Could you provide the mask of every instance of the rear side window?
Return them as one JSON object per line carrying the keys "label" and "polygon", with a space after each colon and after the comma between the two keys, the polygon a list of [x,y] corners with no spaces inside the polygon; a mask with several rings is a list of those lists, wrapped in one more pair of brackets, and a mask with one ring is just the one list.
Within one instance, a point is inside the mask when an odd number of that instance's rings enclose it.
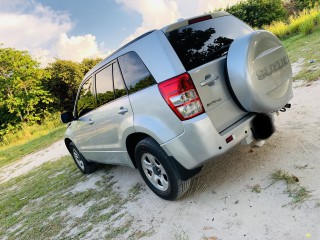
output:
{"label": "rear side window", "polygon": [[153,77],[140,58],[135,52],[130,52],[126,54],[118,58],[118,59],[123,77],[127,86],[129,94],[133,93],[148,87],[155,84],[156,83]]}
{"label": "rear side window", "polygon": [[114,63],[113,66],[113,71],[114,85],[114,89],[115,97],[116,99],[125,96],[127,94],[125,86],[121,75],[119,67],[117,63]]}
{"label": "rear side window", "polygon": [[93,79],[91,76],[82,86],[78,97],[77,106],[77,113],[78,117],[79,117],[89,112],[95,108],[94,104],[93,85]]}
{"label": "rear side window", "polygon": [[235,38],[249,33],[253,31],[249,26],[232,16],[224,16],[192,24],[166,33],[168,39],[181,61],[187,71],[226,55],[231,44]]}

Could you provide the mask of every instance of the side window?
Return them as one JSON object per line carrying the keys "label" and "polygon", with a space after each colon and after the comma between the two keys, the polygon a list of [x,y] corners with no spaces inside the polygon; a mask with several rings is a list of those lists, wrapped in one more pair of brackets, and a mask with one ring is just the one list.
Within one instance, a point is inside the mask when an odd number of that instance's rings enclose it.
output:
{"label": "side window", "polygon": [[118,59],[120,66],[126,85],[128,89],[129,93],[133,93],[148,87],[155,84],[156,83],[153,77],[140,58],[135,52],[130,52],[126,54],[118,58]]}
{"label": "side window", "polygon": [[125,86],[121,75],[119,67],[117,63],[114,63],[113,65],[113,69],[114,87],[115,97],[116,99],[126,95],[127,94]]}
{"label": "side window", "polygon": [[105,68],[96,74],[96,85],[97,103],[98,107],[109,102],[114,100],[113,82],[112,79],[112,65],[109,65],[109,66]]}
{"label": "side window", "polygon": [[94,105],[93,88],[93,79],[91,76],[82,86],[78,99],[77,104],[77,111],[78,117],[79,117],[89,112],[94,109]]}

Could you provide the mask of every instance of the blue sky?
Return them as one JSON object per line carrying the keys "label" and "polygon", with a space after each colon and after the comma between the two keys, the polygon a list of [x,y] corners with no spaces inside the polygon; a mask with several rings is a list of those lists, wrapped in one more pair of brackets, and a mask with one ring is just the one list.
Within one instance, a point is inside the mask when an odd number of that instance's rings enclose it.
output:
{"label": "blue sky", "polygon": [[187,18],[202,14],[207,11],[213,10],[228,5],[234,4],[237,0],[123,0],[5,0],[0,0],[0,43],[3,43],[5,47],[12,47],[21,50],[27,50],[44,66],[56,58],[80,61],[85,57],[104,57],[124,44],[145,32],[153,29],[157,29],[176,21],[180,18]]}
{"label": "blue sky", "polygon": [[61,1],[53,0],[39,0],[43,5],[48,6],[54,10],[59,11],[65,11],[69,13],[71,18],[75,25],[75,26],[69,33],[72,35],[79,35],[94,34],[98,42],[102,43],[107,41],[108,48],[112,49],[116,49],[120,43],[136,29],[140,24],[142,20],[141,15],[137,12],[126,10],[124,6],[115,2],[114,0],[59,0]]}

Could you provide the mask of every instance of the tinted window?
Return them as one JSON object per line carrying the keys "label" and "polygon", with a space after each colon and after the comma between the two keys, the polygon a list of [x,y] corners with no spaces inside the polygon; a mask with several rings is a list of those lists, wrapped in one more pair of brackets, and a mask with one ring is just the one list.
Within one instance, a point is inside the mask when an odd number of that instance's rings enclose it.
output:
{"label": "tinted window", "polygon": [[126,85],[130,94],[148,87],[156,83],[154,79],[140,58],[135,52],[130,52],[118,58],[120,66]]}
{"label": "tinted window", "polygon": [[227,54],[229,48],[234,39],[253,31],[251,28],[241,21],[232,16],[224,16],[192,24],[167,33],[166,35],[168,39],[187,71],[223,56]]}
{"label": "tinted window", "polygon": [[121,75],[119,67],[117,63],[114,63],[113,66],[113,70],[114,86],[115,98],[119,98],[127,94],[125,86]]}
{"label": "tinted window", "polygon": [[105,68],[96,74],[96,86],[97,102],[98,106],[100,106],[114,100],[114,95],[112,77],[112,65],[109,65],[109,66]]}
{"label": "tinted window", "polygon": [[83,85],[80,91],[77,104],[77,111],[78,117],[79,117],[89,112],[94,109],[94,105],[93,88],[93,80],[91,76]]}

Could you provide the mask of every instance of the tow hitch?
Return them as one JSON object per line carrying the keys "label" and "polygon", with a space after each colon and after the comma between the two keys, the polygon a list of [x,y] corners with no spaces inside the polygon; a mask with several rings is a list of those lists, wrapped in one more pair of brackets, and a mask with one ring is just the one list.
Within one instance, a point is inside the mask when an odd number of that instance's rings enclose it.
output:
{"label": "tow hitch", "polygon": [[291,104],[289,103],[287,103],[284,107],[279,110],[279,111],[283,112],[287,112],[286,111],[287,108],[291,108]]}

